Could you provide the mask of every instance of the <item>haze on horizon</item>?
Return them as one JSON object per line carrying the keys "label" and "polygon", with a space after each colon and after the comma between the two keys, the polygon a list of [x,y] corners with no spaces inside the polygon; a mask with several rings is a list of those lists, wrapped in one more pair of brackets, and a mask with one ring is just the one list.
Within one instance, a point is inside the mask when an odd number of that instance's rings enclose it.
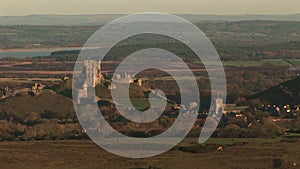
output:
{"label": "haze on horizon", "polygon": [[38,14],[60,14],[64,15],[95,14],[127,14],[139,12],[158,12],[182,14],[206,14],[229,15],[259,14],[266,15],[283,15],[300,13],[300,0],[83,0],[28,0],[0,0],[1,4],[0,9],[0,16],[16,16]]}

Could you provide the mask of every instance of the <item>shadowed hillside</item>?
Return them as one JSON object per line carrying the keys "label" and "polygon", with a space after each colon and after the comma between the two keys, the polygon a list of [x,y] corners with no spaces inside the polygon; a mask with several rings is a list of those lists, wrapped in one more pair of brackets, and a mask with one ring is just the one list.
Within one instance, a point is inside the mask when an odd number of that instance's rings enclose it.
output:
{"label": "shadowed hillside", "polygon": [[251,99],[258,99],[264,103],[280,105],[281,104],[299,104],[300,100],[300,77],[298,77],[296,78],[291,80],[283,83],[279,85],[269,89],[265,91],[254,95],[249,98]]}

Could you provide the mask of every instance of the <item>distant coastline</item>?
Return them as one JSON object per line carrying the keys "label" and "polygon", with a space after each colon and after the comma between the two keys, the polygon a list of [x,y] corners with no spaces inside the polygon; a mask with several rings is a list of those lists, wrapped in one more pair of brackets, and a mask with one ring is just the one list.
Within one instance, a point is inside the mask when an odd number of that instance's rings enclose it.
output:
{"label": "distant coastline", "polygon": [[[125,15],[126,14],[102,14],[68,15],[61,15],[43,14],[41,15],[15,16],[0,16],[0,26],[9,25],[63,25],[67,26],[78,25],[103,25],[113,20]],[[285,21],[300,21],[300,14],[280,15],[252,15],[247,14],[243,15],[214,15],[192,14],[173,14],[186,19],[194,23],[201,22],[231,21],[256,20],[264,20]]]}
{"label": "distant coastline", "polygon": [[53,48],[24,48],[8,49],[0,49],[0,53],[7,52],[52,52],[56,51],[71,50],[79,50],[83,47],[55,47]]}

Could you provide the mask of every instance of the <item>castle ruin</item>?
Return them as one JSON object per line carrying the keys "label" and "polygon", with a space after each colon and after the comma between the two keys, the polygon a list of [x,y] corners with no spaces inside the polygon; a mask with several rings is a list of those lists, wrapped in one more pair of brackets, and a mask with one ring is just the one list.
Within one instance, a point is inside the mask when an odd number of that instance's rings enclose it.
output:
{"label": "castle ruin", "polygon": [[82,88],[77,90],[77,102],[80,103],[81,99],[86,99],[91,98],[94,96],[93,91],[94,93],[94,89],[99,83],[100,85],[103,79],[103,75],[101,73],[101,64],[100,60],[98,63],[96,60],[85,60],[84,63],[84,69],[82,73],[83,79],[84,77],[84,82]]}
{"label": "castle ruin", "polygon": [[99,84],[100,84],[103,79],[103,77],[101,73],[101,64],[100,60],[98,63],[96,60],[85,60],[84,63],[85,70],[84,71],[85,77],[85,81],[84,83],[89,87],[94,87]]}

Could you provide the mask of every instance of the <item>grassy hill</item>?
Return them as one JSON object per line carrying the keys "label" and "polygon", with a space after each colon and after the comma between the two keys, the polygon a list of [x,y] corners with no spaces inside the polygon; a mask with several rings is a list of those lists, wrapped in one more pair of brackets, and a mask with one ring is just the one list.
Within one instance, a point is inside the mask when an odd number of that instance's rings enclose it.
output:
{"label": "grassy hill", "polygon": [[263,103],[265,102],[271,104],[299,104],[300,102],[300,77],[298,77],[296,78],[291,80],[283,83],[277,86],[271,88],[265,91],[254,95],[249,98],[251,99],[258,99],[262,101]]}
{"label": "grassy hill", "polygon": [[35,113],[41,116],[49,116],[49,118],[56,118],[60,119],[73,118],[73,116],[75,116],[72,100],[68,98],[58,94],[45,92],[38,96],[24,95],[22,95],[6,99],[4,102],[0,102],[0,110],[1,114],[6,114],[5,116],[7,117],[12,116],[16,116],[20,118],[24,118],[25,119],[28,114],[33,113]]}

